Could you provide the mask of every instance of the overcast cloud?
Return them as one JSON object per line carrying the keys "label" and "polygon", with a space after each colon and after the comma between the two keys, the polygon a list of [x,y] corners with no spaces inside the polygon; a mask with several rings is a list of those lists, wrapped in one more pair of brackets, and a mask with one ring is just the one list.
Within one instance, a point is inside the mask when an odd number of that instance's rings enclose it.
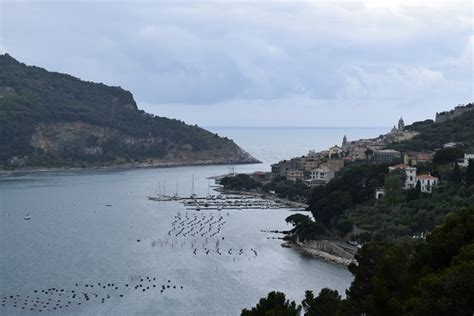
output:
{"label": "overcast cloud", "polygon": [[390,126],[402,115],[409,121],[422,119],[461,103],[472,102],[474,86],[473,73],[473,1],[318,1],[306,2],[204,1],[147,1],[0,1],[0,50],[26,63],[72,74],[85,80],[121,86],[133,93],[140,107],[155,114],[178,118],[205,126]]}

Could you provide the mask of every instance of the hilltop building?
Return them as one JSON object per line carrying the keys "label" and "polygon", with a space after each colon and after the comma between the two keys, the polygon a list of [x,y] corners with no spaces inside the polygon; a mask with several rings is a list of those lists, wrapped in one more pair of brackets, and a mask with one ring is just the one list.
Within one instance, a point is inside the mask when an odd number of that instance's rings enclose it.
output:
{"label": "hilltop building", "polygon": [[432,193],[432,188],[438,184],[439,179],[436,177],[432,176],[428,174],[423,174],[416,176],[416,181],[421,183],[421,192],[426,193]]}
{"label": "hilltop building", "polygon": [[408,152],[403,154],[403,163],[406,165],[415,166],[419,164],[428,163],[432,162],[433,154],[429,153],[415,152]]}
{"label": "hilltop building", "polygon": [[404,185],[404,189],[408,190],[414,188],[416,185],[417,178],[416,174],[417,170],[415,167],[411,167],[407,165],[403,164],[402,164],[397,165],[388,167],[390,172],[401,169],[405,171],[406,177]]}
{"label": "hilltop building", "polygon": [[404,121],[402,117],[400,117],[398,124],[398,130],[399,132],[403,132],[405,130],[405,126]]}
{"label": "hilltop building", "polygon": [[342,149],[342,148],[336,145],[330,148],[329,149],[329,157],[330,159],[334,158],[338,158],[342,157],[343,150]]}
{"label": "hilltop building", "polygon": [[346,147],[347,145],[347,138],[345,134],[342,141],[342,148]]}
{"label": "hilltop building", "polygon": [[454,110],[438,113],[436,113],[435,123],[441,123],[450,120],[467,112],[470,111],[474,110],[474,103],[468,103],[470,104],[463,105],[459,105],[453,109]]}
{"label": "hilltop building", "polygon": [[393,161],[401,158],[401,153],[395,150],[387,149],[383,150],[373,150],[371,156],[370,154],[369,159],[375,162],[391,162]]}
{"label": "hilltop building", "polygon": [[464,154],[464,158],[459,159],[457,162],[460,167],[468,167],[469,164],[469,160],[474,160],[474,154]]}
{"label": "hilltop building", "polygon": [[334,178],[335,174],[335,172],[331,170],[327,167],[329,166],[322,165],[322,166],[311,171],[310,175],[310,179],[306,180],[306,183],[310,186],[314,186],[323,185],[327,184],[330,180]]}
{"label": "hilltop building", "polygon": [[295,182],[299,180],[304,180],[304,172],[301,170],[289,170],[286,175],[287,180]]}

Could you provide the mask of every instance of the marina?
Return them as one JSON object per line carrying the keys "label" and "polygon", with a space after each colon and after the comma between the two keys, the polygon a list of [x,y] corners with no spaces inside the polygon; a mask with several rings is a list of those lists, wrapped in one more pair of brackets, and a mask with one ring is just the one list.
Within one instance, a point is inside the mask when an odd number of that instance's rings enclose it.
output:
{"label": "marina", "polygon": [[[184,205],[187,210],[222,210],[240,210],[244,209],[249,210],[283,209],[294,207],[294,203],[289,203],[278,200],[264,199],[252,196],[228,194],[223,194],[219,195],[212,195],[199,197],[195,196],[186,197],[159,195],[153,195],[148,197],[149,200],[160,202],[166,202],[177,201]],[[304,208],[297,209],[292,209],[292,211],[304,211]]]}

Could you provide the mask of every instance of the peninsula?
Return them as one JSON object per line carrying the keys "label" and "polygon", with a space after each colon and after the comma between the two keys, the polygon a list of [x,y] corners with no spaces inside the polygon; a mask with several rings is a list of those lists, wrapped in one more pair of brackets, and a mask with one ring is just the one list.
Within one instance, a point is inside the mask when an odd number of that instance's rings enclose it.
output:
{"label": "peninsula", "polygon": [[130,166],[135,167],[217,164],[239,164],[260,162],[229,139],[218,135],[197,126],[188,125],[181,121],[153,115],[139,109],[131,93],[119,87],[111,87],[103,84],[84,81],[70,75],[53,72],[34,66],[28,66],[16,60],[8,54],[0,55],[0,169],[9,170],[31,168],[69,168]]}

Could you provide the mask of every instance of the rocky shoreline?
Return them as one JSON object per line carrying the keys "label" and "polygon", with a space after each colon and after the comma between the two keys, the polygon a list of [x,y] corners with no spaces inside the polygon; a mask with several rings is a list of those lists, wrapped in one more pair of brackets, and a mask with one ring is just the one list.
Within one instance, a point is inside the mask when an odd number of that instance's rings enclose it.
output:
{"label": "rocky shoreline", "polygon": [[354,259],[345,258],[316,248],[309,245],[304,245],[306,244],[290,241],[286,241],[280,246],[287,248],[291,248],[295,250],[304,256],[308,256],[309,257],[322,259],[329,262],[348,267],[352,263],[358,264],[356,263],[358,262]]}

